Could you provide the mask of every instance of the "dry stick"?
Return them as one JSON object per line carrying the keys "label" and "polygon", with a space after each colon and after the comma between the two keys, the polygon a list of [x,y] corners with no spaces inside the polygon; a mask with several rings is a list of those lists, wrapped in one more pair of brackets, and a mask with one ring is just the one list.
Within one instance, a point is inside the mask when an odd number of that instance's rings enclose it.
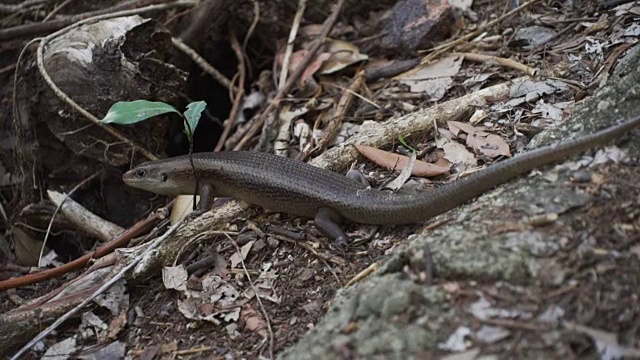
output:
{"label": "dry stick", "polygon": [[159,158],[145,148],[133,141],[129,139],[118,131],[104,124],[95,116],[83,108],[74,101],[55,84],[47,72],[44,66],[43,55],[45,45],[53,39],[75,28],[88,23],[116,17],[128,16],[151,11],[165,9],[173,7],[182,4],[182,0],[167,4],[153,5],[141,8],[116,12],[97,16],[83,20],[64,28],[49,35],[42,39],[37,50],[37,63],[41,74],[54,93],[63,101],[79,112],[93,123],[119,140],[126,143],[134,149],[142,154],[150,160],[156,160]]}
{"label": "dry stick", "polygon": [[366,277],[377,270],[379,266],[379,262],[375,262],[371,264],[366,268],[357,274],[351,279],[349,280],[345,286],[346,287],[344,288],[349,287],[365,278]]}
{"label": "dry stick", "polygon": [[254,6],[253,8],[254,12],[252,22],[249,27],[243,41],[242,46],[242,53],[244,54],[245,66],[249,74],[248,78],[253,78],[251,59],[247,55],[246,50],[250,37],[253,33],[258,24],[260,17],[260,6],[258,0],[251,0]]}
{"label": "dry stick", "polygon": [[[323,135],[319,141],[317,148],[322,152],[336,136],[339,132],[344,118],[352,103],[355,97],[354,94],[358,92],[364,83],[364,71],[361,70],[357,73],[355,78],[352,82],[347,90],[343,92],[343,93],[337,104],[333,117],[323,131]],[[309,153],[305,154],[305,159],[309,154]]]}
{"label": "dry stick", "polygon": [[537,73],[537,69],[527,66],[521,63],[511,59],[475,53],[452,53],[453,56],[459,55],[464,56],[465,60],[480,62],[494,62],[502,66],[514,69],[524,73],[529,76],[533,76]]}
{"label": "dry stick", "polygon": [[147,230],[152,225],[156,223],[158,216],[153,215],[136,224],[122,233],[112,240],[93,251],[89,252],[74,260],[58,267],[41,271],[16,278],[0,281],[0,291],[23,286],[46,280],[81,268],[85,265],[92,259],[96,259],[111,253],[114,249],[125,246],[132,238]]}
{"label": "dry stick", "polygon": [[345,0],[338,0],[332,13],[325,23],[319,36],[309,50],[307,55],[293,73],[286,83],[284,87],[279,90],[274,98],[267,107],[260,115],[252,126],[239,143],[232,149],[235,151],[241,150],[258,131],[262,126],[268,115],[277,107],[279,102],[291,91],[295,84],[309,65],[314,59],[317,52],[324,43],[326,38],[332,29],[344,4]]}
{"label": "dry stick", "polygon": [[[334,264],[338,266],[345,266],[346,264],[344,259],[337,256],[332,256],[322,253],[318,252],[314,247],[306,242],[294,240],[286,236],[277,234],[271,234],[275,239],[288,242],[293,244],[303,249],[309,251],[313,255],[322,261],[326,263],[330,263]],[[340,282],[338,278],[334,273],[334,276],[339,284]]]}
{"label": "dry stick", "polygon": [[230,80],[211,65],[192,48],[186,44],[178,38],[172,37],[172,41],[173,45],[184,53],[188,56],[204,71],[226,88],[231,90],[238,93],[238,88],[234,87]]}
{"label": "dry stick", "polygon": [[288,40],[286,48],[279,80],[278,85],[278,89],[281,89],[285,84],[286,78],[288,73],[288,69],[293,51],[295,39],[306,7],[306,0],[299,0],[297,10],[293,21]]}
{"label": "dry stick", "polygon": [[426,56],[421,60],[420,64],[422,65],[427,63],[451,49],[464,42],[472,38],[477,36],[489,28],[490,28],[516,13],[521,11],[537,2],[541,0],[531,0],[527,2],[509,12],[490,22],[480,27],[476,30],[453,41],[439,46],[434,48],[434,52]]}
{"label": "dry stick", "polygon": [[260,17],[260,6],[258,1],[256,0],[252,0],[252,1],[254,5],[254,17],[245,37],[243,41],[242,48],[242,52],[246,54],[246,48],[251,35],[252,35],[256,28],[258,24]]}
{"label": "dry stick", "polygon": [[38,267],[41,268],[41,262],[44,254],[44,250],[52,228],[54,220],[56,216],[62,207],[65,202],[71,195],[98,176],[102,174],[102,170],[98,172],[93,174],[83,180],[74,187],[64,198],[59,204],[56,208],[49,222],[45,237],[43,241],[39,256],[38,263]]}
{"label": "dry stick", "polygon": [[[238,112],[240,108],[244,94],[244,84],[246,77],[246,68],[244,58],[244,53],[234,31],[230,28],[230,40],[231,46],[236,56],[238,63],[238,77],[239,89],[236,93],[228,119],[226,120],[224,129],[213,151],[221,151],[227,138],[229,135],[237,119]],[[249,32],[247,36],[248,39]]]}
{"label": "dry stick", "polygon": [[241,254],[241,250],[239,246],[235,240],[225,233],[224,235],[227,237],[234,246],[240,259],[243,269],[251,287],[255,293],[256,299],[260,307],[266,322],[269,335],[269,344],[270,358],[273,359],[274,341],[274,334],[271,326],[271,322],[262,302],[259,293],[256,288],[254,283],[247,269],[243,258]]}
{"label": "dry stick", "polygon": [[[23,37],[30,36],[41,33],[46,33],[58,30],[64,27],[85,19],[99,15],[110,13],[128,8],[139,3],[146,4],[153,0],[142,0],[134,3],[132,2],[127,2],[119,4],[109,8],[70,16],[61,19],[46,22],[30,23],[0,30],[0,41],[7,40],[19,37]],[[179,0],[170,4],[165,4],[171,7],[177,6],[186,7],[192,7],[198,2],[194,0]]]}
{"label": "dry stick", "polygon": [[53,9],[42,21],[42,22],[46,22],[54,16],[61,10],[66,6],[75,0],[65,0],[64,2]]}
{"label": "dry stick", "polygon": [[0,13],[6,13],[8,14],[20,11],[25,9],[31,6],[43,4],[47,3],[50,0],[26,0],[19,4],[11,5],[0,4]]}
{"label": "dry stick", "polygon": [[114,283],[123,278],[126,273],[140,262],[145,256],[153,251],[181,226],[183,225],[183,221],[180,221],[167,230],[167,232],[151,243],[139,254],[124,267],[112,278],[103,285],[77,306],[62,316],[35,337],[19,350],[11,359],[16,360],[37,343],[78,312],[86,305],[90,303],[91,301],[111,287]]}

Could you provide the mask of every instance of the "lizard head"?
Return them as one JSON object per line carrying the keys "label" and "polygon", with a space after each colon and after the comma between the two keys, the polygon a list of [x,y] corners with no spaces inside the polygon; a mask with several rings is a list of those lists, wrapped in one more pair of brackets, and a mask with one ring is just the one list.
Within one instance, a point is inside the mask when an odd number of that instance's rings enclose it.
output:
{"label": "lizard head", "polygon": [[128,171],[123,176],[123,180],[127,185],[152,192],[162,195],[171,195],[192,194],[195,186],[193,174],[193,170],[190,168],[179,169],[176,163],[168,163],[164,161],[153,161],[143,163]]}

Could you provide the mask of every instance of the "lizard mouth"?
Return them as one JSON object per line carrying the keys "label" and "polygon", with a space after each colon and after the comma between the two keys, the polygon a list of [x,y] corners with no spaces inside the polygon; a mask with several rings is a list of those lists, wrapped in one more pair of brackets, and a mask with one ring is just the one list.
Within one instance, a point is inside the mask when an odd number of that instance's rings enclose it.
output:
{"label": "lizard mouth", "polygon": [[122,178],[125,183],[130,186],[143,189],[147,188],[143,185],[148,182],[149,182],[149,180],[144,178],[140,178],[136,173],[136,169],[132,169],[134,170],[130,170],[123,174]]}

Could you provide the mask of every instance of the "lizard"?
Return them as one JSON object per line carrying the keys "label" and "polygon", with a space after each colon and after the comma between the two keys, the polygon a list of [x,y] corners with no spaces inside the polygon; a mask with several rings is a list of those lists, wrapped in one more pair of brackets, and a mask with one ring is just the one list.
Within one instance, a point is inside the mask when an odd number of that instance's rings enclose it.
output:
{"label": "lizard", "polygon": [[[214,197],[229,196],[270,210],[313,219],[316,227],[323,234],[343,245],[349,239],[339,224],[344,219],[363,224],[390,225],[408,224],[424,221],[456,207],[509,180],[545,165],[556,163],[617,138],[640,125],[640,115],[623,122],[584,136],[526,152],[482,169],[458,180],[418,194],[398,194],[375,189],[334,172],[270,153],[245,151],[211,152],[198,153],[142,163],[124,174],[122,179],[128,185],[163,195],[184,195],[197,193],[202,196],[198,209],[193,214],[202,214],[211,208]],[[198,175],[197,189],[194,168]]]}

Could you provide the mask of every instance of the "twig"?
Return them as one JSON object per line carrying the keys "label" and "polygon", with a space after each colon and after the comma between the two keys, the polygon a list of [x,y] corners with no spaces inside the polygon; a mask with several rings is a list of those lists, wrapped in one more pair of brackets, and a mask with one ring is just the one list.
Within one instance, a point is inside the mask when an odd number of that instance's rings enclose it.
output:
{"label": "twig", "polygon": [[228,136],[235,123],[236,119],[238,118],[238,114],[244,95],[244,84],[246,76],[246,70],[243,51],[242,51],[241,46],[233,29],[230,29],[229,39],[230,39],[231,46],[236,56],[238,63],[238,84],[239,84],[228,119],[226,120],[224,129],[215,147],[214,151],[221,151]]}
{"label": "twig", "polygon": [[254,5],[254,17],[250,26],[247,32],[243,41],[242,47],[243,53],[245,53],[248,42],[250,38],[258,24],[260,17],[260,5],[258,1],[256,0],[252,0],[252,1]]}
{"label": "twig", "polygon": [[345,286],[346,287],[348,287],[360,281],[370,274],[377,270],[379,265],[378,262],[374,262],[366,268],[357,274],[350,280],[349,280]]}
{"label": "twig", "polygon": [[222,85],[228,89],[232,90],[234,92],[238,92],[238,88],[234,87],[230,80],[211,65],[192,48],[186,44],[178,38],[172,36],[172,41],[173,45],[184,53],[192,59],[199,67]]}
{"label": "twig", "polygon": [[48,327],[41,332],[18,351],[11,359],[16,360],[37,343],[78,312],[97,297],[103,293],[119,280],[123,278],[126,273],[135,266],[149,253],[156,249],[161,244],[184,223],[180,221],[167,230],[167,232],[153,242],[145,249],[133,259],[112,278],[104,284],[77,306],[63,315]]}
{"label": "twig", "polygon": [[79,229],[88,235],[97,239],[101,243],[108,241],[124,231],[125,229],[96,215],[74,200],[69,195],[51,190],[47,190],[47,194],[50,200],[57,206],[63,202],[60,208],[66,219],[73,223]]}
{"label": "twig", "polygon": [[535,76],[537,72],[537,69],[527,66],[521,63],[511,59],[488,55],[475,53],[451,53],[452,56],[460,55],[464,56],[465,60],[480,62],[494,62],[502,66],[514,69],[524,73],[529,76]]}
{"label": "twig", "polygon": [[102,171],[100,171],[91,175],[76,185],[64,198],[57,206],[53,213],[49,222],[47,230],[42,245],[39,256],[38,263],[38,268],[42,267],[41,262],[46,244],[54,222],[55,218],[57,214],[61,209],[66,200],[74,193],[88,183],[98,176],[102,174]]}
{"label": "twig", "polygon": [[144,231],[157,222],[159,215],[153,214],[146,219],[136,224],[112,240],[93,251],[87,253],[81,257],[56,268],[49,269],[19,277],[0,281],[0,291],[23,286],[39,282],[79,269],[88,263],[92,259],[96,259],[104,256],[110,253],[115,249],[124,246],[133,238]]}
{"label": "twig", "polygon": [[270,358],[273,359],[274,343],[274,334],[271,326],[271,322],[262,302],[259,293],[256,288],[254,283],[247,269],[243,258],[241,254],[241,250],[239,246],[234,239],[225,233],[227,237],[234,246],[238,254],[244,271],[247,278],[252,289],[255,293],[257,301],[265,318],[265,320],[269,334],[269,346]]}
{"label": "twig", "polygon": [[[126,2],[114,6],[110,8],[84,13],[63,18],[63,19],[46,22],[30,23],[0,30],[0,41],[21,37],[32,36],[36,34],[51,32],[85,19],[99,15],[111,13],[129,8],[136,3]],[[173,3],[153,5],[157,6],[156,10],[175,7],[192,7],[198,2],[194,0],[178,0]],[[148,3],[155,0],[142,0],[138,3]]]}
{"label": "twig", "polygon": [[338,266],[345,266],[346,264],[345,260],[337,256],[330,256],[319,252],[306,242],[294,240],[282,235],[274,234],[272,235],[278,240],[289,242],[304,249],[308,251],[319,259],[328,263],[332,263]]}
{"label": "twig", "polygon": [[292,90],[295,84],[308,66],[314,60],[315,56],[332,29],[344,4],[345,0],[338,0],[330,17],[326,20],[322,30],[318,38],[310,48],[306,56],[287,81],[284,87],[281,88],[267,107],[260,115],[249,130],[238,144],[232,149],[235,151],[242,149],[257,132],[261,128],[267,117],[278,105],[281,99]]}
{"label": "twig", "polygon": [[0,4],[0,13],[14,13],[22,10],[27,8],[31,6],[43,4],[47,3],[50,0],[26,0],[19,4],[11,5]]}
{"label": "twig", "polygon": [[[331,119],[325,128],[316,148],[319,151],[326,149],[330,143],[338,134],[342,125],[344,117],[345,117],[355,97],[354,94],[357,94],[364,83],[364,71],[359,71],[346,91],[344,91],[336,106],[335,111]],[[312,151],[304,151],[297,157],[301,160],[305,160],[310,155]]]}
{"label": "twig", "polygon": [[278,84],[278,89],[281,89],[285,84],[286,78],[288,73],[288,69],[291,58],[293,51],[295,40],[301,21],[303,15],[306,7],[306,0],[299,0],[297,10],[293,20],[292,26],[289,35],[283,61],[282,67]]}
{"label": "twig", "polygon": [[464,43],[470,39],[475,37],[497,24],[509,17],[540,1],[541,0],[530,0],[509,12],[501,16],[494,20],[489,22],[483,26],[481,26],[476,30],[453,41],[436,47],[434,48],[434,52],[426,56],[421,60],[420,64],[426,64],[441,55],[460,44]]}
{"label": "twig", "polygon": [[54,8],[42,21],[42,22],[46,22],[54,16],[61,10],[66,6],[75,0],[65,0],[64,2]]}

